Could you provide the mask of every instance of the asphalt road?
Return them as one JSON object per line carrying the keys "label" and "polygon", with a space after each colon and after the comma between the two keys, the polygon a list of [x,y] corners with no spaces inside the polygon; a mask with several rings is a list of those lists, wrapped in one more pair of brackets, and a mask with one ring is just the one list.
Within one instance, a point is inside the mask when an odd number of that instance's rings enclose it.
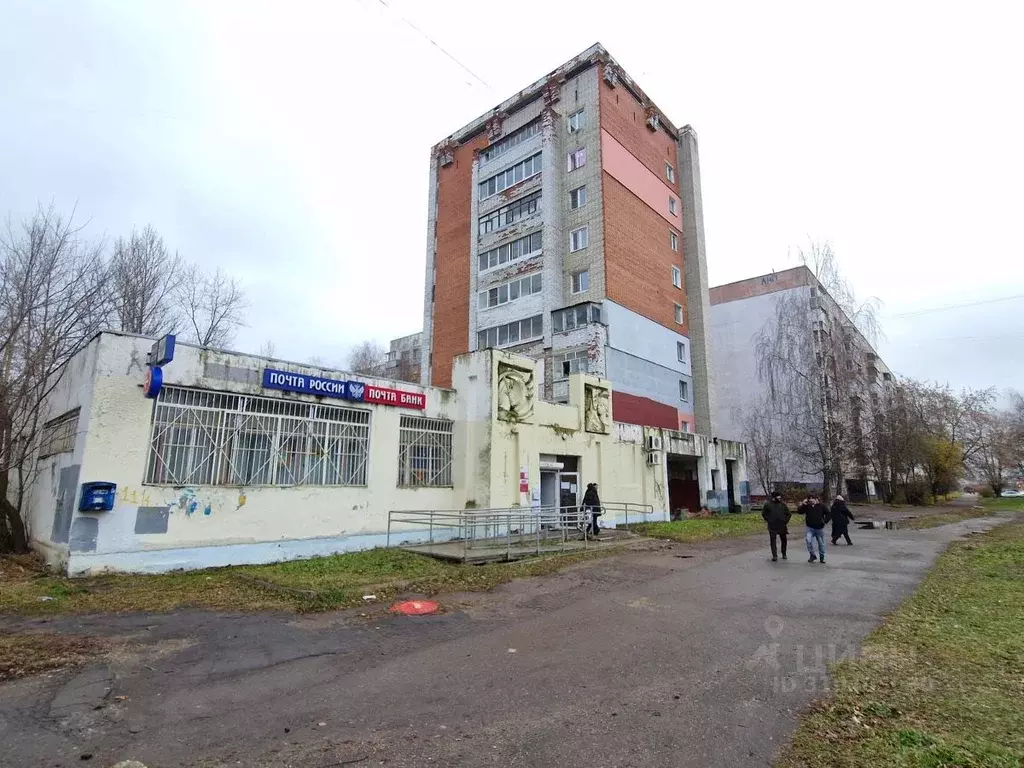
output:
{"label": "asphalt road", "polygon": [[996,522],[984,518],[926,531],[851,531],[855,545],[831,548],[827,566],[808,565],[801,538],[792,545],[789,562],[769,563],[766,537],[699,546],[669,545],[585,564],[552,577],[514,582],[488,595],[454,595],[444,599],[445,615],[416,618],[338,614],[308,616],[189,613],[17,622],[20,629],[55,629],[116,637],[120,649],[107,663],[0,686],[0,764],[14,766],[109,766],[130,758],[150,766],[484,766],[766,766],[792,732],[798,712],[829,690],[824,662],[857,652],[858,642],[915,587],[947,541]]}

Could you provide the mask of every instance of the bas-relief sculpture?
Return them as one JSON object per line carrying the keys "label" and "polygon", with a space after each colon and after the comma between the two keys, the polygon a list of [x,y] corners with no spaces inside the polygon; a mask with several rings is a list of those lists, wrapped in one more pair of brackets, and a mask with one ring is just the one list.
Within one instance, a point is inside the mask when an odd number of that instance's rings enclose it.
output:
{"label": "bas-relief sculpture", "polygon": [[535,379],[534,372],[499,363],[497,385],[497,402],[498,418],[505,421],[518,422],[528,421],[533,415],[535,404]]}
{"label": "bas-relief sculpture", "polygon": [[607,389],[587,384],[585,388],[585,428],[587,432],[608,434],[611,430],[610,394]]}

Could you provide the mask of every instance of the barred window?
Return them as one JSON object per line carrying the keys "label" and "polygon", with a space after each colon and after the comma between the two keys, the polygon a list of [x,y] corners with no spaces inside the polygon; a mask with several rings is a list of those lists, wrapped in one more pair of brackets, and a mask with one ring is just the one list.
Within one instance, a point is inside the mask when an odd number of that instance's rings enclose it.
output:
{"label": "barred window", "polygon": [[65,452],[72,452],[74,448],[80,409],[76,408],[48,422],[43,427],[41,437],[39,459]]}
{"label": "barred window", "polygon": [[294,485],[361,486],[367,484],[367,460],[369,449],[370,412],[363,409],[165,386],[155,407],[147,482],[153,484],[182,485]]}
{"label": "barred window", "polygon": [[425,486],[444,487],[452,485],[452,443],[453,421],[402,415],[400,422],[399,465],[398,486],[421,487]]}

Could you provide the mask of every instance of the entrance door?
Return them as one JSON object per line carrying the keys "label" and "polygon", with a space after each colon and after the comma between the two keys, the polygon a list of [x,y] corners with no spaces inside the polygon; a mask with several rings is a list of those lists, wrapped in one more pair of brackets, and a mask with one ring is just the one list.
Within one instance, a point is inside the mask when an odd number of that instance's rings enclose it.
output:
{"label": "entrance door", "polygon": [[732,512],[733,508],[736,503],[735,486],[735,460],[726,460],[727,488],[727,502],[726,511]]}
{"label": "entrance door", "polygon": [[555,471],[545,471],[541,470],[541,505],[545,508],[553,508],[559,504],[558,485],[558,473]]}
{"label": "entrance door", "polygon": [[577,507],[579,504],[579,481],[577,472],[560,472],[558,476],[559,498],[559,505],[564,508],[567,507]]}

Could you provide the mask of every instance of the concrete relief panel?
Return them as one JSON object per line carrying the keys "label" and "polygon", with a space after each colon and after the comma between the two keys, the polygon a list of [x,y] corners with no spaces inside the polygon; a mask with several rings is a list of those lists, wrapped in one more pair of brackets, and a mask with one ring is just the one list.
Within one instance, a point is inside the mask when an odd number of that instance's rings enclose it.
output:
{"label": "concrete relief panel", "polygon": [[499,420],[514,422],[528,422],[532,419],[536,402],[536,379],[533,371],[523,369],[504,363],[499,363],[497,382],[497,416]]}
{"label": "concrete relief panel", "polygon": [[585,388],[585,431],[593,433],[610,434],[612,426],[610,393],[608,389],[589,384]]}

